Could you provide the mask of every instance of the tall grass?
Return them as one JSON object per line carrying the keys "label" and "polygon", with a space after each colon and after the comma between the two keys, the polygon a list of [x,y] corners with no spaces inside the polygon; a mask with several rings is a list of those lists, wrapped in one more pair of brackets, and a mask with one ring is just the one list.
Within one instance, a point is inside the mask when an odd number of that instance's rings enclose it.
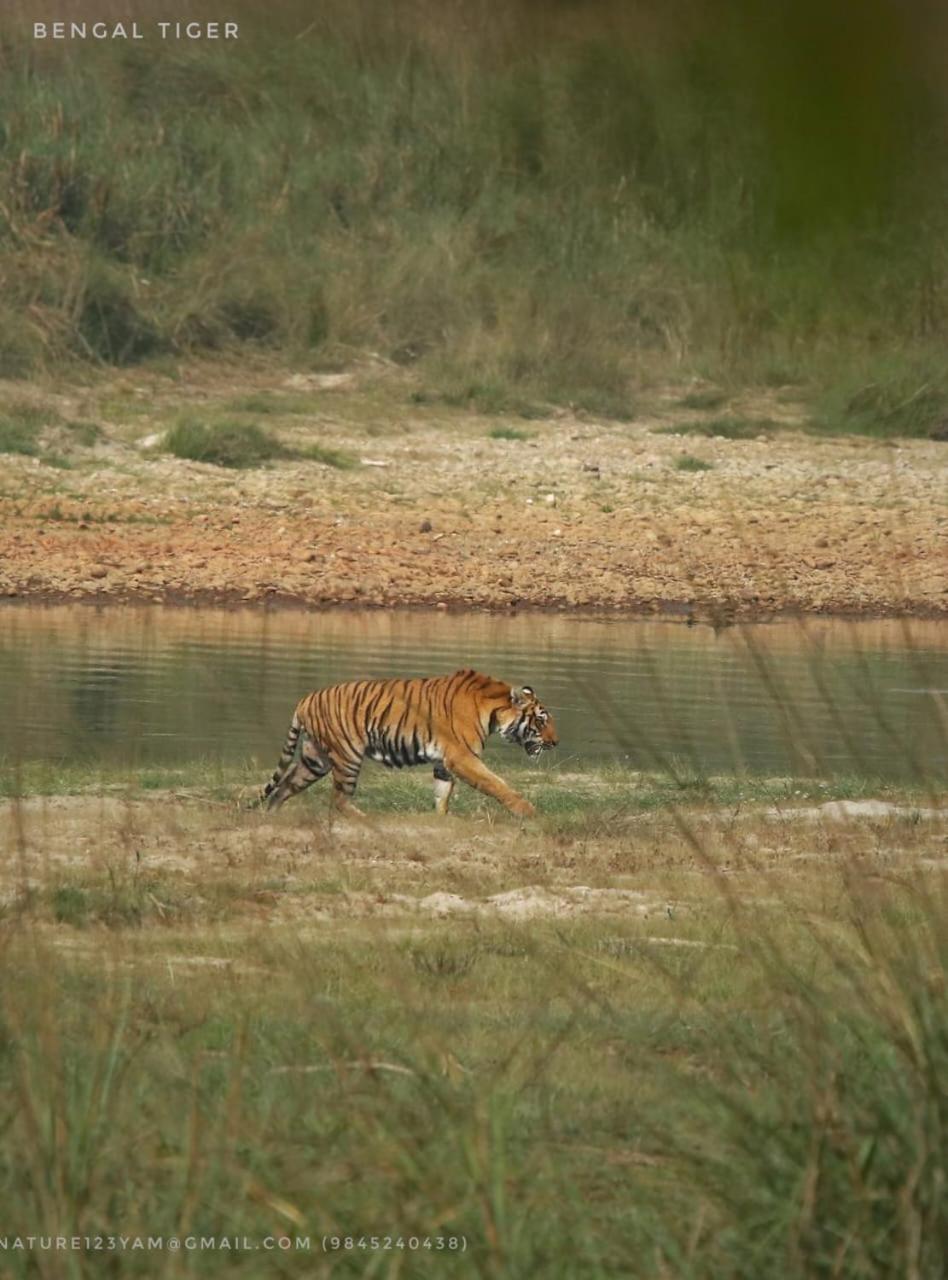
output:
{"label": "tall grass", "polygon": [[[945,902],[927,879],[873,887],[854,867],[831,910],[756,913],[739,907],[721,882],[701,919],[675,923],[671,946],[649,946],[659,934],[623,920],[520,925],[465,921],[393,931],[364,920],[357,935],[329,923],[309,932],[249,928],[236,919],[186,930],[172,900],[159,919],[161,885],[150,885],[147,929],[123,899],[105,934],[70,933],[91,899],[56,898],[65,950],[26,915],[4,930],[5,975],[0,985],[0,1077],[10,1106],[0,1164],[4,1193],[2,1235],[309,1237],[312,1249],[282,1257],[280,1274],[330,1274],[321,1237],[467,1237],[467,1271],[483,1276],[625,1276],[639,1276],[936,1277],[944,1274],[947,1031]],[[332,1260],[344,1274],[384,1273],[395,1257],[357,1246]],[[260,1275],[258,1255],[205,1251],[200,1269]],[[115,1274],[154,1274],[155,1258],[113,1255]],[[37,1257],[7,1254],[10,1275],[34,1274]],[[74,1274],[89,1275],[100,1258],[73,1257]],[[184,1258],[161,1260],[169,1274],[185,1273]]]}
{"label": "tall grass", "polygon": [[[732,0],[707,12],[690,3],[452,4],[335,0],[318,8],[290,2],[264,22],[243,1],[225,7],[243,24],[239,43],[65,45],[29,42],[26,10],[3,20],[0,155],[2,274],[0,372],[13,376],[67,357],[128,364],[167,350],[207,350],[240,341],[276,345],[298,357],[368,348],[420,366],[433,389],[486,388],[497,402],[561,401],[622,414],[635,380],[682,370],[709,373],[730,383],[806,381],[824,389],[855,380],[858,428],[861,381],[879,383],[876,355],[887,350],[893,389],[878,392],[882,431],[923,432],[945,402],[944,102],[936,72],[945,26],[933,11],[890,2],[780,0],[763,19],[746,0]],[[934,388],[926,414],[891,412],[922,387]]]}

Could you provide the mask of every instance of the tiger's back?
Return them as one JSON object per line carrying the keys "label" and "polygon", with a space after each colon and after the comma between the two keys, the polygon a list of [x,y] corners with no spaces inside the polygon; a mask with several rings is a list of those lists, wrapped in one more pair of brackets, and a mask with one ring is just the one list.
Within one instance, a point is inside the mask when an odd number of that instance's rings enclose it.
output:
{"label": "tiger's back", "polygon": [[[533,812],[532,806],[483,765],[480,755],[489,734],[496,731],[509,740],[520,742],[531,756],[557,744],[554,722],[529,686],[518,688],[468,668],[446,676],[352,681],[312,691],[298,703],[279,763],[260,800],[273,809],[331,771],[336,807],[349,808],[365,758],[396,768],[428,763],[434,766],[435,801],[438,812],[446,812],[456,776],[492,795],[521,816]],[[300,759],[294,764],[297,746],[301,742]]]}

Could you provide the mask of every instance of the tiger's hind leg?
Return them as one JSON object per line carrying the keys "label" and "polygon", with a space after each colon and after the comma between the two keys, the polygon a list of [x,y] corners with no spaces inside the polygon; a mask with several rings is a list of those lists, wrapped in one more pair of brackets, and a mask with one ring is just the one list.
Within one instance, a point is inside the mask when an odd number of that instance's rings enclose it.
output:
{"label": "tiger's hind leg", "polygon": [[300,793],[312,784],[328,774],[332,768],[332,762],[311,739],[305,736],[299,761],[288,766],[282,775],[266,796],[266,805],[268,809],[277,809],[288,799]]}
{"label": "tiger's hind leg", "polygon": [[443,765],[439,764],[434,766],[434,784],[435,810],[440,815],[447,815],[451,796],[455,786],[455,778]]}
{"label": "tiger's hind leg", "polygon": [[252,808],[268,805],[272,796],[291,772],[299,740],[303,730],[298,714],[294,713],[276,769],[262,791],[247,807]]}

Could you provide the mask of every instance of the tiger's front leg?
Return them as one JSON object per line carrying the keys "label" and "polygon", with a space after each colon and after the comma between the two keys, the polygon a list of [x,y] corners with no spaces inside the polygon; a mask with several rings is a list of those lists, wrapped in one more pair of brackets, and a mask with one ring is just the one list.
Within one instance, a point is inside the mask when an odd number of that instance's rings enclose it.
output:
{"label": "tiger's front leg", "polygon": [[522,817],[534,816],[536,812],[534,806],[489,769],[472,751],[461,755],[453,756],[445,761],[451,772],[473,787],[496,799],[516,815]]}
{"label": "tiger's front leg", "polygon": [[436,812],[440,815],[447,815],[450,801],[455,785],[455,779],[449,771],[439,764],[434,767],[434,791]]}
{"label": "tiger's front leg", "polygon": [[335,811],[351,816],[364,817],[364,812],[354,804],[352,798],[355,792],[363,759],[359,756],[336,761],[332,767],[333,789],[332,805]]}

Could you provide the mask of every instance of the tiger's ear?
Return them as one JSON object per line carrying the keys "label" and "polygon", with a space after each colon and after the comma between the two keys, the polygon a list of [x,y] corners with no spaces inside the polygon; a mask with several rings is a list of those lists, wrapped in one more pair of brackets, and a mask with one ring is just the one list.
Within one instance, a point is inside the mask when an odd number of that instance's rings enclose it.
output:
{"label": "tiger's ear", "polygon": [[511,704],[516,707],[520,707],[525,705],[529,699],[535,696],[532,688],[528,686],[523,686],[522,688],[511,688],[510,698]]}

